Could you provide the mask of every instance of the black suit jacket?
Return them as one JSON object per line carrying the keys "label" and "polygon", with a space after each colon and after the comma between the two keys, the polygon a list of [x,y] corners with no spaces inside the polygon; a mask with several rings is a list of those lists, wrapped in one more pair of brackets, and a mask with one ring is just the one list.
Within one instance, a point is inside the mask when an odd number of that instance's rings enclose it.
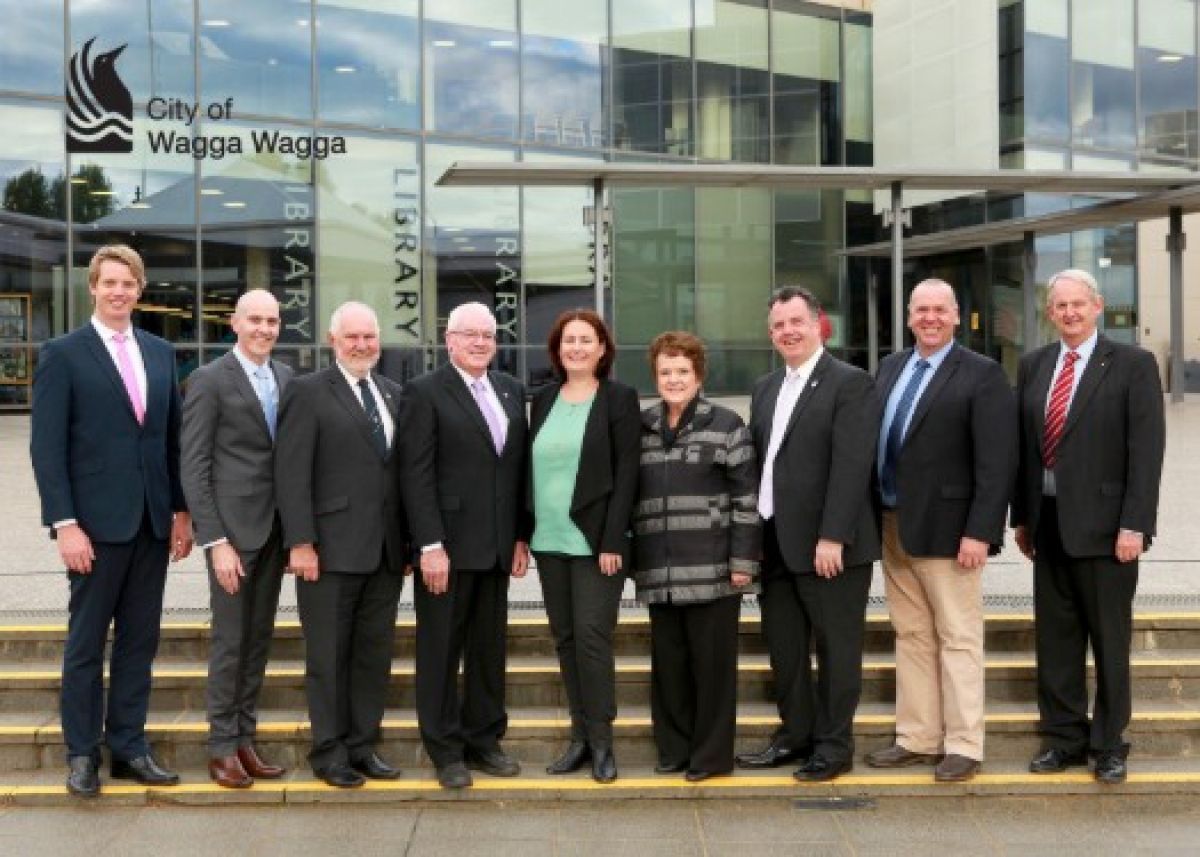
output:
{"label": "black suit jacket", "polygon": [[[1017,445],[1014,394],[1001,368],[995,361],[955,344],[929,381],[914,410],[897,460],[896,489],[900,541],[906,552],[915,557],[956,557],[963,536],[989,543],[993,555],[1002,547],[1008,504],[1015,475]],[[912,348],[888,356],[879,366],[877,381],[881,418],[897,381],[912,354]]]}
{"label": "black suit jacket", "polygon": [[[640,403],[636,391],[627,385],[605,379],[601,380],[584,429],[577,477],[570,508],[571,519],[579,528],[594,553],[619,553],[628,558],[630,525],[638,486],[641,427]],[[561,391],[561,384],[554,383],[538,391],[533,398],[530,421],[530,448]],[[534,514],[531,453],[526,505],[529,516]]]}
{"label": "black suit jacket", "polygon": [[[1055,471],[1059,528],[1064,549],[1072,557],[1113,556],[1118,529],[1138,531],[1149,539],[1155,532],[1160,479],[1165,445],[1164,405],[1159,375],[1153,355],[1138,347],[1116,343],[1100,334],[1071,403],[1057,451]],[[1017,392],[1020,421],[1020,459],[1012,512],[1012,525],[1025,526],[1033,539],[1039,526],[1043,479],[1042,443],[1044,435],[1046,402],[1061,343],[1055,342],[1024,356],[1019,365]]]}
{"label": "black suit jacket", "polygon": [[41,349],[33,383],[31,457],[41,500],[43,524],[50,526],[61,520],[74,519],[93,542],[121,543],[133,540],[147,515],[156,539],[168,539],[174,512],[187,509],[180,479],[180,436],[181,404],[173,350],[168,342],[135,328],[131,328],[141,354],[147,382],[144,422],[139,425],[118,369],[101,337],[90,322],[67,334],[46,343]]}
{"label": "black suit jacket", "polygon": [[492,370],[487,375],[509,419],[503,452],[497,455],[488,426],[470,390],[452,363],[412,380],[405,386],[401,433],[404,439],[400,478],[415,547],[441,542],[457,570],[490,570],[498,566],[509,573],[516,540],[528,541],[531,528],[526,508],[527,426],[524,389],[519,380]]}
{"label": "black suit jacket", "polygon": [[373,573],[380,567],[385,545],[390,570],[401,571],[409,558],[403,505],[397,487],[398,449],[404,447],[398,386],[384,376],[371,373],[396,426],[392,448],[387,457],[382,459],[373,440],[370,422],[358,396],[336,366],[290,381],[284,393],[279,414],[275,455],[275,482],[285,548],[306,543],[316,544],[322,570],[345,573]]}
{"label": "black suit jacket", "polygon": [[[847,566],[869,563],[880,557],[880,540],[872,494],[872,476],[879,425],[879,409],[871,377],[861,370],[836,359],[827,352],[821,356],[795,406],[774,465],[773,482],[776,537],[786,566],[794,573],[813,574],[816,542],[823,537],[843,544],[843,563]],[[765,468],[775,405],[786,372],[782,368],[759,379],[752,394],[750,428],[759,458]]]}

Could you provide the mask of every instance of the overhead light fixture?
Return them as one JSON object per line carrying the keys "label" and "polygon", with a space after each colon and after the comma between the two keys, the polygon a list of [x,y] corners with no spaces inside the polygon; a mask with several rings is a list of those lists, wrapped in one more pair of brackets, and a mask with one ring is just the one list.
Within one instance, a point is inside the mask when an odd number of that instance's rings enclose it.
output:
{"label": "overhead light fixture", "polygon": [[232,200],[234,201],[227,201],[222,203],[223,207],[240,209],[246,207],[246,202],[241,201]]}
{"label": "overhead light fixture", "polygon": [[89,191],[89,194],[93,196],[115,196],[117,192],[110,190],[95,189]]}
{"label": "overhead light fixture", "polygon": [[131,204],[127,207],[137,209],[149,209],[152,207],[149,203],[143,202],[136,202]]}
{"label": "overhead light fixture", "polygon": [[339,74],[350,74],[355,73],[357,69],[353,66],[349,65],[340,65],[335,67],[335,72]]}
{"label": "overhead light fixture", "polygon": [[434,47],[445,48],[451,48],[456,46],[456,42],[454,40],[442,39],[435,39],[432,43]]}
{"label": "overhead light fixture", "polygon": [[77,176],[71,178],[70,181],[71,184],[80,185],[85,185],[89,182],[86,178]]}
{"label": "overhead light fixture", "polygon": [[217,28],[221,28],[230,26],[230,21],[223,19],[210,19],[202,22],[202,26]]}
{"label": "overhead light fixture", "polygon": [[1178,54],[1169,53],[1160,55],[1157,57],[1157,61],[1161,63],[1177,63],[1182,61],[1183,57]]}
{"label": "overhead light fixture", "polygon": [[1097,261],[1098,267],[1104,269],[1110,268],[1112,264],[1112,259],[1109,257],[1099,257]]}
{"label": "overhead light fixture", "polygon": [[310,22],[306,17],[305,19],[298,19],[296,22],[298,26],[304,27],[308,26]]}
{"label": "overhead light fixture", "polygon": [[216,196],[223,195],[224,191],[220,189],[214,188],[201,188],[201,195],[210,196]]}
{"label": "overhead light fixture", "polygon": [[496,48],[504,48],[513,47],[514,43],[511,39],[495,39],[488,42],[489,46]]}

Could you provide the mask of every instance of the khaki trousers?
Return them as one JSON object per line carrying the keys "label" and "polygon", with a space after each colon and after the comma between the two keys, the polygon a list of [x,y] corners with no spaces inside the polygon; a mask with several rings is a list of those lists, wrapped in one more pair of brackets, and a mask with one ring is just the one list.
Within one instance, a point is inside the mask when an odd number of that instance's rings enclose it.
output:
{"label": "khaki trousers", "polygon": [[883,564],[889,612],[896,636],[896,743],[911,752],[927,754],[955,754],[982,761],[984,740],[984,700],[983,621],[981,571],[966,571],[952,558],[922,558],[910,556],[901,545],[895,512],[883,513]]}

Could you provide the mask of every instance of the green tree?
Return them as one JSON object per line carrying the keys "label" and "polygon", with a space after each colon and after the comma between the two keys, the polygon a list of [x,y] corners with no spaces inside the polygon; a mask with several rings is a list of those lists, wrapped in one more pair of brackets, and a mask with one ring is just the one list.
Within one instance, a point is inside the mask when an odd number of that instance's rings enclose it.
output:
{"label": "green tree", "polygon": [[[102,167],[94,164],[88,164],[80,167],[69,180],[72,186],[71,201],[71,214],[73,223],[90,223],[113,212],[115,208],[115,201],[112,191],[112,183],[105,175]],[[53,182],[52,193],[58,212],[65,212],[67,182],[61,174]]]}
{"label": "green tree", "polygon": [[2,206],[3,210],[41,217],[51,218],[56,216],[54,197],[49,183],[38,166],[26,170],[9,180],[4,187]]}

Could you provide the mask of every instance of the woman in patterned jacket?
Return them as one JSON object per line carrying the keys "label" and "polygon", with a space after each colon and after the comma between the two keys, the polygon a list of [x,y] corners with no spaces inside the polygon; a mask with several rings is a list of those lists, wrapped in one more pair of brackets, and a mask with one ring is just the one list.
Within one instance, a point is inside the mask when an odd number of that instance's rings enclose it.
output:
{"label": "woman in patterned jacket", "polygon": [[638,599],[649,606],[652,643],[652,722],[658,753],[657,773],[685,772],[686,780],[696,782],[733,770],[736,714],[738,614],[743,594],[756,591],[761,549],[761,523],[756,510],[759,473],[754,447],[744,421],[735,413],[700,396],[707,358],[702,340],[685,331],[659,334],[650,346],[650,360],[662,402],[643,411],[638,502],[634,514],[634,568]]}

